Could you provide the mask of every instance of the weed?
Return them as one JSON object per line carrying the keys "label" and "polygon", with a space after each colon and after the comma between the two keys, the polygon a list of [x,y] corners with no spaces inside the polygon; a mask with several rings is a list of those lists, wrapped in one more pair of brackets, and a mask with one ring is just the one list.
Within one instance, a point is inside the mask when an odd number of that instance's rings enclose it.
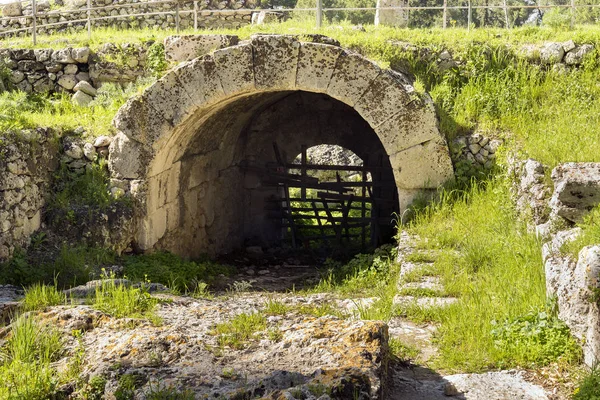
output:
{"label": "weed", "polygon": [[24,311],[31,311],[41,309],[50,306],[64,304],[66,303],[66,295],[63,293],[57,290],[56,286],[52,286],[36,283],[25,290],[25,296],[21,304]]}
{"label": "weed", "polygon": [[214,296],[209,292],[208,288],[208,284],[205,283],[200,281],[196,285],[195,289],[191,292],[191,296],[195,298],[211,298]]}
{"label": "weed", "polygon": [[494,328],[491,333],[497,348],[506,355],[503,358],[510,364],[510,358],[517,359],[522,363],[526,363],[532,366],[539,365],[545,365],[553,361],[563,358],[569,363],[574,364],[581,359],[581,351],[576,341],[571,337],[568,327],[555,316],[549,315],[545,312],[532,312],[523,316],[500,323],[493,322]]}
{"label": "weed", "polygon": [[574,391],[572,399],[575,400],[596,400],[600,399],[600,367],[596,364],[582,379],[575,391]]}
{"label": "weed", "polygon": [[590,213],[586,215],[578,225],[582,229],[582,233],[574,240],[570,242],[566,242],[562,247],[560,251],[566,254],[570,254],[573,258],[577,259],[579,252],[587,245],[600,243],[600,206],[596,206]]}
{"label": "weed", "polygon": [[103,281],[101,285],[96,288],[95,296],[93,300],[93,306],[98,309],[119,318],[129,317],[140,318],[149,318],[154,321],[153,311],[159,300],[153,298],[145,289],[143,284],[138,288],[127,287],[119,282],[115,279],[108,279]]}
{"label": "weed", "polygon": [[389,346],[390,352],[401,360],[406,361],[411,360],[415,360],[419,356],[420,350],[411,344],[407,344],[396,338],[390,338],[389,342]]}
{"label": "weed", "polygon": [[445,292],[433,289],[425,288],[403,288],[398,291],[398,295],[404,296],[423,297],[431,297],[429,298],[438,297],[444,297],[448,295]]}
{"label": "weed", "polygon": [[36,399],[49,398],[56,388],[58,383],[56,372],[50,364],[58,359],[62,351],[62,345],[60,333],[35,321],[31,315],[22,315],[15,320],[11,327],[10,336],[0,354],[0,380],[4,383],[0,387],[0,398],[15,399]]}
{"label": "weed", "polygon": [[252,284],[251,282],[242,280],[243,281],[235,281],[231,284],[229,284],[229,291],[235,294],[236,293],[242,293],[248,291],[252,288]]}
{"label": "weed", "polygon": [[117,390],[114,392],[115,400],[132,400],[134,397],[135,391],[143,382],[140,376],[132,374],[124,374],[119,378]]}
{"label": "weed", "polygon": [[90,378],[88,382],[78,392],[80,397],[86,400],[102,400],[104,397],[105,388],[107,381],[105,377],[96,375]]}
{"label": "weed", "polygon": [[193,400],[195,397],[193,391],[188,389],[180,390],[179,391],[176,387],[168,386],[165,387],[156,382],[156,386],[150,381],[150,389],[145,395],[146,400]]}
{"label": "weed", "polygon": [[165,50],[164,46],[162,42],[156,42],[148,48],[147,57],[147,67],[149,71],[153,76],[158,77],[162,76],[168,67],[168,63],[165,57]]}
{"label": "weed", "polygon": [[413,252],[406,256],[404,260],[405,262],[422,263],[432,263],[436,261],[436,257],[434,254],[425,252],[420,252],[416,251],[418,252]]}
{"label": "weed", "polygon": [[316,317],[331,316],[335,316],[343,319],[349,316],[329,303],[324,303],[317,306],[311,305],[302,305],[293,309],[301,314],[310,315]]}
{"label": "weed", "polygon": [[218,264],[205,259],[194,261],[187,261],[169,252],[156,252],[156,253],[124,257],[123,262],[123,273],[132,279],[137,280],[149,279],[152,282],[166,284],[173,290],[200,294],[207,289],[206,282],[210,283],[212,279],[220,274],[229,274],[231,271],[231,267]]}
{"label": "weed", "polygon": [[282,340],[283,338],[283,333],[277,328],[271,328],[273,329],[269,329],[267,333],[267,337],[270,341],[274,342],[278,342]]}
{"label": "weed", "polygon": [[216,336],[220,346],[228,346],[237,349],[242,349],[247,345],[248,341],[254,338],[256,333],[266,329],[266,319],[263,314],[255,313],[248,314],[243,313],[238,315],[231,320],[227,322],[217,324],[212,332]]}
{"label": "weed", "polygon": [[264,312],[268,315],[285,315],[291,311],[292,307],[291,307],[280,301],[275,300],[271,298],[269,298],[266,303]]}

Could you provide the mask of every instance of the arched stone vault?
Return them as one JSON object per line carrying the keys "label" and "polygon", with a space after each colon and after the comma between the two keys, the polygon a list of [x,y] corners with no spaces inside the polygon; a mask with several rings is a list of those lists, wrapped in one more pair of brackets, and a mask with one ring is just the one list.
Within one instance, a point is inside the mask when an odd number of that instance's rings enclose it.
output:
{"label": "arched stone vault", "polygon": [[[218,222],[224,218],[209,203],[235,195],[242,182],[233,172],[238,140],[256,113],[294,92],[322,93],[353,108],[375,132],[389,158],[398,192],[399,210],[404,210],[417,195],[432,190],[454,176],[446,142],[439,132],[434,108],[429,96],[418,94],[404,75],[381,68],[359,55],[331,45],[301,41],[293,36],[257,35],[239,45],[215,51],[211,54],[180,65],[120,109],[114,122],[118,132],[111,146],[110,170],[114,177],[129,182],[132,190],[141,200],[137,244],[141,249],[164,248],[187,256],[227,250],[240,240],[235,231],[236,209],[226,223]],[[228,237],[232,243],[225,246],[223,237]]]}

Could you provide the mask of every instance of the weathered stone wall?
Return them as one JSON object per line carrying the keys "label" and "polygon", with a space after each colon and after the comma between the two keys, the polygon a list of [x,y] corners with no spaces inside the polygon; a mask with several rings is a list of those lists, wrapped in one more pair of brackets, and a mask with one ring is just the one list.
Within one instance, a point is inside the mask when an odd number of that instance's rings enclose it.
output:
{"label": "weathered stone wall", "polygon": [[[16,133],[0,134],[0,261],[5,260],[13,255],[16,249],[26,247],[29,243],[31,235],[44,225],[46,215],[45,204],[52,190],[54,174],[61,163],[74,174],[81,174],[99,159],[108,158],[108,147],[111,141],[109,137],[103,136],[88,142],[75,136],[60,137],[51,130],[39,128],[35,130],[26,130]],[[110,240],[96,240],[103,232],[103,222],[92,228],[97,230],[98,234],[91,232],[85,234],[94,240],[110,246]],[[80,233],[91,228],[86,226],[80,230],[76,229],[71,232],[57,232],[66,236],[70,233],[78,240],[85,239]],[[113,188],[113,195],[119,196],[119,188]]]}
{"label": "weathered stone wall", "polygon": [[523,160],[512,159],[509,172],[515,179],[513,190],[518,212],[530,218],[535,230],[545,241],[542,251],[545,268],[547,293],[549,297],[556,297],[560,319],[568,325],[572,333],[581,343],[586,364],[591,366],[600,360],[600,311],[599,307],[600,281],[600,244],[593,244],[582,249],[576,258],[564,251],[563,245],[576,239],[581,233],[581,228],[574,228],[574,224],[582,219],[592,208],[600,203],[600,163],[568,163],[557,166],[551,173],[553,191],[545,176],[548,168],[534,160]]}
{"label": "weathered stone wall", "polygon": [[[143,29],[171,29],[176,27],[175,8],[175,3],[155,3],[151,1],[92,0],[92,8],[107,7],[109,8],[91,10],[91,18],[98,18],[115,17],[92,21],[93,28],[101,28],[112,27],[122,29],[136,28]],[[197,1],[198,28],[237,28],[251,23],[252,17],[252,11],[236,11],[240,9],[253,9],[260,6],[260,0],[244,0],[214,1]],[[87,1],[83,0],[68,1],[66,6],[56,10],[51,10],[48,1],[38,1],[37,26],[62,22],[66,24],[38,28],[38,33],[52,33],[75,29],[85,29],[87,16]],[[32,27],[32,19],[25,17],[32,14],[31,5],[26,8],[11,5],[5,6],[4,17],[0,19],[0,32],[10,30],[28,28]],[[180,28],[184,29],[194,27],[194,1],[181,1],[180,6]],[[156,12],[167,14],[129,16]],[[31,31],[21,31],[17,35],[30,35]],[[218,10],[230,10],[225,13],[214,13]],[[68,22],[82,20],[78,22]]]}
{"label": "weathered stone wall", "polygon": [[139,77],[146,73],[146,46],[125,44],[119,47],[111,44],[105,44],[96,54],[87,47],[58,49],[0,49],[0,68],[7,68],[7,80],[0,87],[28,92],[45,93],[61,92],[74,93],[74,100],[80,105],[88,105],[96,95],[96,89],[106,82],[126,83],[135,81]]}
{"label": "weathered stone wall", "polygon": [[38,129],[14,134],[0,134],[0,260],[4,260],[11,256],[16,248],[26,246],[32,233],[40,228],[42,220],[42,208],[44,204],[44,196],[48,189],[52,171],[58,166],[58,146],[50,130]]}

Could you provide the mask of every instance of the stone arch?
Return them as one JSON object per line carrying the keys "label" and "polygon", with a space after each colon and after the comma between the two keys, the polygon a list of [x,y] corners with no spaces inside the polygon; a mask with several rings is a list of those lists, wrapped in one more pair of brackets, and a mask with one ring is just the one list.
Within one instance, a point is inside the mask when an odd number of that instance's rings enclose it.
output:
{"label": "stone arch", "polygon": [[[138,233],[135,241],[141,249],[164,248],[187,256],[228,250],[226,245],[216,244],[211,237],[235,236],[232,230],[213,227],[217,215],[202,205],[212,202],[215,191],[235,192],[235,178],[228,187],[221,183],[232,171],[239,138],[255,114],[295,92],[319,93],[352,108],[372,129],[389,159],[398,192],[399,210],[404,210],[417,195],[430,192],[454,175],[446,142],[439,132],[434,108],[429,96],[416,93],[407,77],[396,72],[381,69],[375,64],[359,55],[328,44],[301,41],[295,36],[255,35],[250,40],[179,65],[138,96],[129,100],[119,111],[114,122],[117,132],[111,147],[109,165],[113,177],[129,184],[132,193],[140,199]],[[204,229],[182,238],[184,227],[192,218]]]}

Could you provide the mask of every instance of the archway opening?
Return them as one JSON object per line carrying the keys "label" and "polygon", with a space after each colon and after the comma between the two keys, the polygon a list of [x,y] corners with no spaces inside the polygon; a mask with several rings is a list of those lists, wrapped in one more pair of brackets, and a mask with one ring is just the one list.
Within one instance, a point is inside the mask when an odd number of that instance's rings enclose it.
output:
{"label": "archway opening", "polygon": [[[181,133],[177,142],[164,147],[164,152],[179,148],[180,155],[175,157],[176,173],[168,176],[173,167],[156,173],[157,185],[174,194],[171,199],[166,199],[167,227],[158,241],[159,247],[166,248],[185,256],[194,257],[203,253],[220,254],[248,247],[305,247],[332,248],[346,241],[359,248],[366,249],[390,240],[394,233],[393,214],[398,212],[397,190],[388,155],[375,132],[353,108],[325,94],[297,91],[265,93],[238,98],[225,104]],[[308,150],[323,145],[344,148],[360,161],[360,165],[338,165],[336,169],[323,164],[297,168],[293,161]],[[309,203],[317,207],[317,220],[328,226],[312,235],[295,225],[301,215],[291,208],[308,208]],[[339,173],[340,180],[320,179],[310,175],[319,172]],[[358,175],[364,183],[348,180]],[[321,201],[311,200],[308,195],[320,196]],[[169,190],[169,185],[178,187]],[[291,207],[294,201],[298,207]]]}

